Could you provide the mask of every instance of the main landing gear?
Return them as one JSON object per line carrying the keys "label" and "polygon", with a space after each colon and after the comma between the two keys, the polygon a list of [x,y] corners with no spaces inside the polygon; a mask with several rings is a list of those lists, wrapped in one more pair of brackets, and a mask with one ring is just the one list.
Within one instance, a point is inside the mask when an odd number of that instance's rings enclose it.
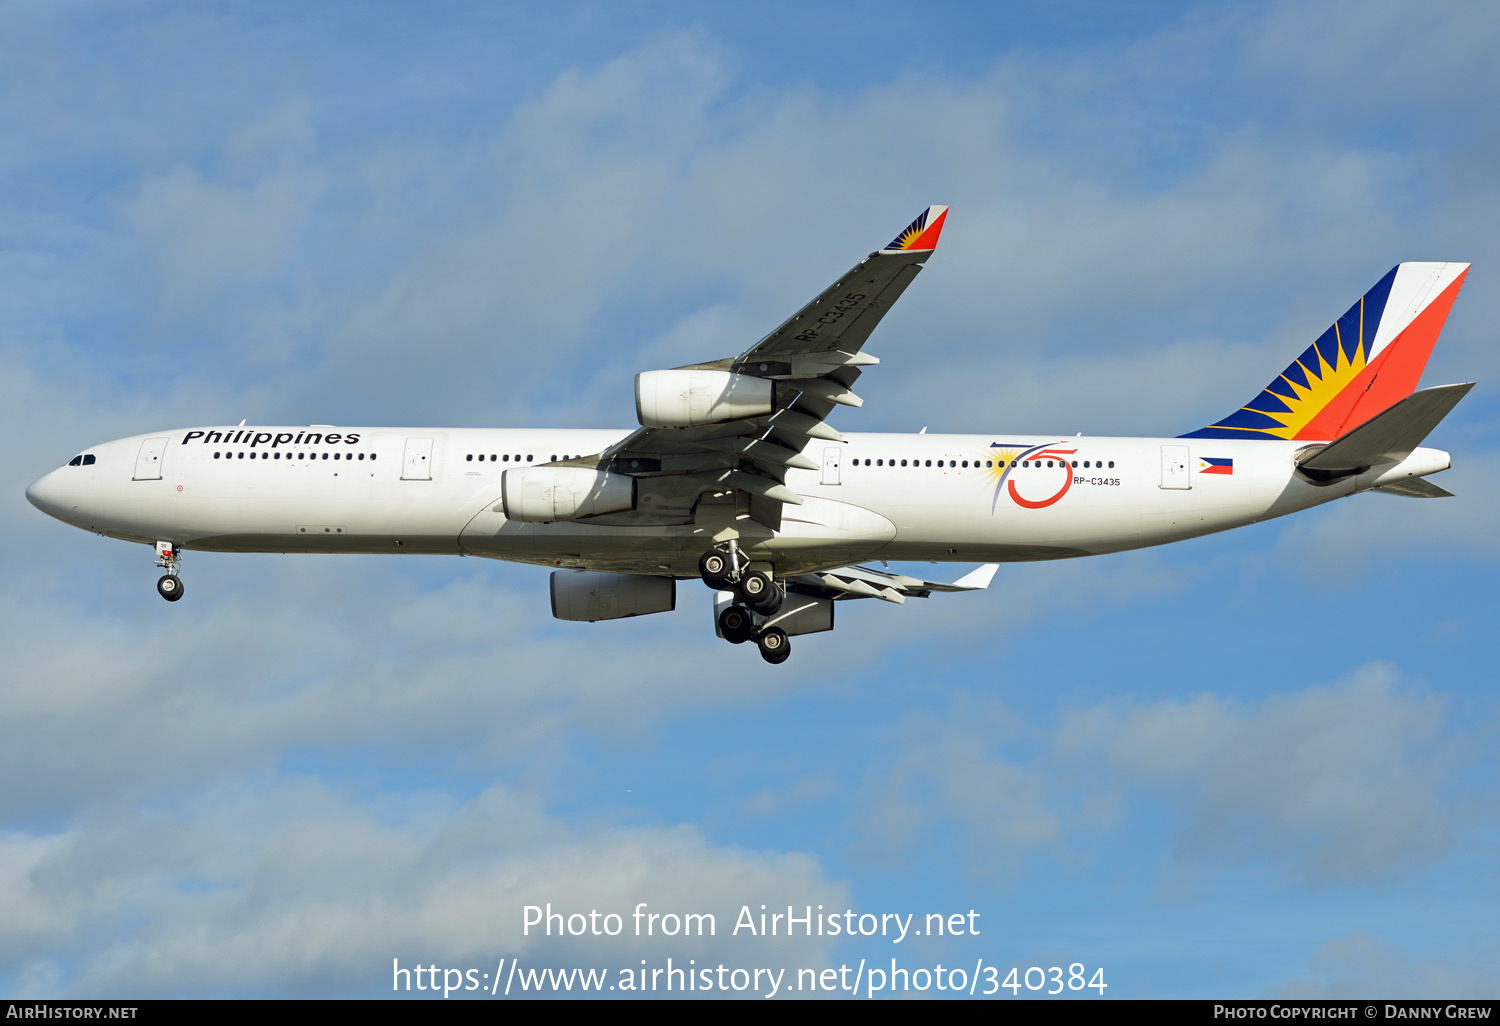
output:
{"label": "main landing gear", "polygon": [[184,589],[182,581],[178,575],[181,554],[175,543],[160,541],[156,544],[156,566],[164,568],[168,571],[157,582],[158,593],[168,602],[176,602],[182,597]]}
{"label": "main landing gear", "polygon": [[700,574],[706,585],[716,591],[732,591],[735,595],[735,603],[722,610],[718,619],[719,631],[732,645],[754,640],[763,658],[772,665],[784,662],[790,655],[790,643],[785,631],[777,627],[757,627],[757,616],[763,621],[780,612],[785,594],[784,587],[778,584],[770,571],[758,568],[750,569],[743,555],[732,545],[726,549],[715,549],[705,553],[699,560]]}

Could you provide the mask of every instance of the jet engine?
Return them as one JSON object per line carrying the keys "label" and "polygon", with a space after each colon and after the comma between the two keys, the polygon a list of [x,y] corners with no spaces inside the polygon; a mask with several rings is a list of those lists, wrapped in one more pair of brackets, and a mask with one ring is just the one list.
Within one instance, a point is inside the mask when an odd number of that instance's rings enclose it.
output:
{"label": "jet engine", "polygon": [[505,516],[511,521],[545,523],[573,520],[589,516],[632,511],[636,504],[636,481],[633,477],[582,467],[551,467],[543,466],[508,470],[502,476],[502,505]]}
{"label": "jet engine", "polygon": [[714,424],[767,415],[773,411],[773,382],[768,379],[722,371],[706,370],[663,370],[639,373],[636,377],[636,400],[638,419],[642,426],[650,428],[681,428]]}
{"label": "jet engine", "polygon": [[560,620],[593,622],[670,611],[675,608],[675,578],[587,571],[556,571],[551,574],[551,600],[553,616]]}

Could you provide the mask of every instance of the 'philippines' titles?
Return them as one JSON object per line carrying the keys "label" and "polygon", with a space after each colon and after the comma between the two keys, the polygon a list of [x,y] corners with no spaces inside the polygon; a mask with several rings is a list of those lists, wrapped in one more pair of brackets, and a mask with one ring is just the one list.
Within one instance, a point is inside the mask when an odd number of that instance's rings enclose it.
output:
{"label": "'philippines' titles", "polygon": [[244,444],[252,448],[269,443],[271,449],[282,445],[357,444],[360,438],[358,432],[312,432],[304,431],[275,433],[234,428],[227,428],[222,431],[216,430],[195,430],[187,432],[180,444],[187,444],[196,438],[202,443],[235,444]]}

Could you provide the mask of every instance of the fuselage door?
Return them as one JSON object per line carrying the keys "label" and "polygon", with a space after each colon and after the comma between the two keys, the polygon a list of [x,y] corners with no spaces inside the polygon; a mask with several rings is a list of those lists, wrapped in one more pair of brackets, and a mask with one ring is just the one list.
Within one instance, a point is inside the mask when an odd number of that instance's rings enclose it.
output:
{"label": "fuselage door", "polygon": [[168,437],[154,437],[144,440],[139,451],[133,476],[133,480],[160,480],[162,476],[162,461],[168,441]]}
{"label": "fuselage door", "polygon": [[821,484],[826,485],[837,485],[841,484],[840,475],[840,465],[841,453],[839,447],[825,447],[822,466],[822,475]]}
{"label": "fuselage door", "polygon": [[1189,466],[1189,445],[1163,445],[1161,449],[1162,478],[1160,488],[1165,489],[1191,489],[1191,480]]}
{"label": "fuselage door", "polygon": [[431,458],[433,443],[433,438],[408,438],[405,444],[404,459],[402,473],[402,480],[431,480]]}

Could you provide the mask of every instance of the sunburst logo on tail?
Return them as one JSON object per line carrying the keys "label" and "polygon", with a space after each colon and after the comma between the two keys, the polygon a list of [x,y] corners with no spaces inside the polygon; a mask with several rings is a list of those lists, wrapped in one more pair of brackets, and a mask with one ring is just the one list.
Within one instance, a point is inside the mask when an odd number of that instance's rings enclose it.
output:
{"label": "sunburst logo on tail", "polygon": [[1467,264],[1405,263],[1393,268],[1249,403],[1214,424],[1181,437],[1191,438],[1313,440],[1331,439],[1378,414],[1413,391],[1467,270]]}

